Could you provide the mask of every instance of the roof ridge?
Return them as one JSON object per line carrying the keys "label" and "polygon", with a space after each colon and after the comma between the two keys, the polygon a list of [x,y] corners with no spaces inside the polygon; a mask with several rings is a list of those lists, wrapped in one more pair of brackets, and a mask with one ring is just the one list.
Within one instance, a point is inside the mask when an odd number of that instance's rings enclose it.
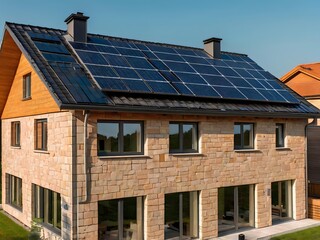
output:
{"label": "roof ridge", "polygon": [[6,21],[5,24],[8,25],[20,26],[36,28],[40,28],[45,30],[49,30],[62,32],[66,33],[66,30],[65,30],[54,28],[39,26],[32,25],[28,24],[24,24],[11,22]]}

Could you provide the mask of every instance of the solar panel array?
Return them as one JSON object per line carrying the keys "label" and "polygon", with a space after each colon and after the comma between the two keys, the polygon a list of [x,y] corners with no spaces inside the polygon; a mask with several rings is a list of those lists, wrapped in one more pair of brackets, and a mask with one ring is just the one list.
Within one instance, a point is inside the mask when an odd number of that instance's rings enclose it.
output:
{"label": "solar panel array", "polygon": [[[202,50],[193,48],[187,48],[109,38],[88,37],[88,43],[69,42],[78,56],[92,75],[98,86],[105,92],[120,92],[141,93],[180,96],[191,96],[207,98],[214,98],[293,103],[300,102],[284,88],[275,77],[260,67],[247,56],[234,54],[221,54],[221,59],[214,59]],[[73,74],[73,78],[69,81],[68,71],[73,69],[78,64],[57,36],[30,32],[29,34],[37,47],[55,71],[59,72],[68,84],[78,81],[74,78],[77,74]]]}

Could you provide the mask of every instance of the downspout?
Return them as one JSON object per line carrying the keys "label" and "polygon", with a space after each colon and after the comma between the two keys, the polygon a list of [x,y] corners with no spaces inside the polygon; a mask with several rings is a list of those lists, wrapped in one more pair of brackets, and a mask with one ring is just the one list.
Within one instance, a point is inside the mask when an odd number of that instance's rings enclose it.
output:
{"label": "downspout", "polygon": [[85,186],[84,184],[85,191],[85,195],[83,199],[81,201],[79,195],[77,198],[77,239],[79,239],[79,204],[87,203],[88,199],[88,175],[87,156],[87,132],[88,118],[89,114],[87,110],[84,110],[83,112],[84,118],[84,122],[83,129],[84,133],[83,144],[84,149],[83,152],[83,172],[85,176]]}
{"label": "downspout", "polygon": [[305,189],[306,189],[305,194],[306,204],[305,202],[306,212],[306,218],[308,218],[308,184],[308,143],[307,132],[309,127],[312,126],[316,126],[317,124],[317,119],[318,118],[314,117],[312,122],[308,123],[305,127],[305,141],[306,145],[305,150],[305,184]]}

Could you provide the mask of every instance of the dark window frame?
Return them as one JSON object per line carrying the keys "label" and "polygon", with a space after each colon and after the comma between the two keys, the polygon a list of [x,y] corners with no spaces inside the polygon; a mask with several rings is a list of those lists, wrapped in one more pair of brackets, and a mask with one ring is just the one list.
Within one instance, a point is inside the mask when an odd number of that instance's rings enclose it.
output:
{"label": "dark window frame", "polygon": [[8,204],[21,211],[22,211],[23,207],[23,197],[22,182],[22,178],[6,173],[6,181],[7,185],[6,200],[7,204]]}
{"label": "dark window frame", "polygon": [[26,100],[31,99],[31,73],[30,73],[23,75],[23,97],[22,95],[23,100]]}
{"label": "dark window frame", "polygon": [[[197,122],[191,122],[177,121],[168,122],[170,127],[170,124],[175,124],[179,126],[179,149],[170,149],[170,131],[169,134],[169,153],[198,153],[199,151],[199,127]],[[195,127],[196,135],[196,149],[184,149],[183,146],[183,125],[192,125]]]}
{"label": "dark window frame", "polygon": [[[35,150],[46,151],[47,151],[48,141],[48,123],[47,119],[36,119],[35,122]],[[41,132],[41,139],[38,138],[38,131],[42,131]],[[38,124],[40,123],[41,129],[39,130],[38,128]]]}
{"label": "dark window frame", "polygon": [[[240,126],[240,130],[241,140],[240,139],[241,144],[240,145],[236,145],[235,142],[235,132],[234,135],[234,149],[237,150],[243,150],[241,149],[248,150],[255,149],[255,123],[251,122],[236,122],[235,121],[234,126],[238,125]],[[245,125],[249,125],[252,126],[252,133],[250,135],[251,140],[252,144],[249,146],[245,146],[244,143],[244,133],[243,129]]]}
{"label": "dark window frame", "polygon": [[[43,187],[36,184],[32,184],[32,219],[35,219],[40,222],[43,226],[47,227],[60,234],[62,222],[62,215],[61,194],[59,193]],[[58,215],[60,211],[60,216]]]}
{"label": "dark window frame", "polygon": [[[285,124],[283,123],[276,123],[276,131],[275,135],[276,143],[276,148],[284,148],[286,144],[285,141]],[[280,126],[281,128],[281,135],[278,135],[278,130]],[[279,138],[281,137],[282,139]],[[281,143],[282,140],[282,145]]]}
{"label": "dark window frame", "polygon": [[21,141],[20,143],[21,137],[21,125],[20,121],[13,121],[15,122],[11,122],[11,146],[16,147],[20,147]]}
{"label": "dark window frame", "polygon": [[[100,156],[117,156],[136,155],[143,155],[144,153],[144,145],[145,141],[144,130],[144,123],[143,121],[127,120],[112,121],[104,120],[98,120],[97,123],[97,141],[98,139],[98,124],[109,123],[114,123],[118,124],[119,131],[118,136],[118,152],[103,152],[99,151],[99,142],[97,142],[97,155]],[[140,141],[141,147],[141,151],[139,152],[125,152],[124,149],[124,134],[123,136],[124,130],[124,125],[126,124],[140,124],[141,132],[141,137]]]}

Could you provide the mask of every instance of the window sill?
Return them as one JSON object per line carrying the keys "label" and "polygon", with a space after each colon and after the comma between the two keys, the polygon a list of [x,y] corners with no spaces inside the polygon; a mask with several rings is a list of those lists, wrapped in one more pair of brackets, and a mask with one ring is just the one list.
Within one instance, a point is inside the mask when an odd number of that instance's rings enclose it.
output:
{"label": "window sill", "polygon": [[183,157],[198,156],[205,156],[204,154],[200,153],[170,153],[169,156],[179,157]]}
{"label": "window sill", "polygon": [[291,151],[291,148],[287,147],[276,147],[276,149],[275,147],[276,151]]}
{"label": "window sill", "polygon": [[98,156],[98,158],[103,160],[104,159],[125,159],[129,158],[133,159],[136,158],[141,158],[148,159],[152,157],[145,155],[116,155],[114,156]]}
{"label": "window sill", "polygon": [[249,152],[256,153],[260,153],[261,151],[257,149],[235,149],[234,152],[241,153],[251,153]]}
{"label": "window sill", "polygon": [[10,203],[8,203],[8,205],[17,210],[21,212],[22,212],[22,207],[20,207]]}
{"label": "window sill", "polygon": [[47,230],[51,232],[59,237],[61,237],[61,230],[52,226],[53,225],[51,225],[47,223],[42,222],[38,223],[38,224]]}
{"label": "window sill", "polygon": [[11,146],[11,149],[21,149],[21,146]]}
{"label": "window sill", "polygon": [[51,154],[46,150],[34,150],[34,153],[49,154]]}

